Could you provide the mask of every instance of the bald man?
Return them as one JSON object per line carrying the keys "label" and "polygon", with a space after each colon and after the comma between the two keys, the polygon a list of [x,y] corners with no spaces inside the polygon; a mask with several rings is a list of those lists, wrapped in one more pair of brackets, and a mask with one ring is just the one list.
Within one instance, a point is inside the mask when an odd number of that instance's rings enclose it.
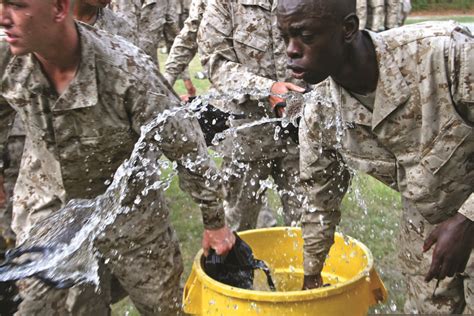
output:
{"label": "bald man", "polygon": [[333,233],[339,218],[341,201],[349,184],[349,169],[355,169],[373,176],[401,193],[404,209],[401,224],[400,256],[408,287],[408,294],[405,313],[473,313],[474,271],[472,251],[474,243],[474,74],[474,39],[467,29],[453,22],[419,24],[396,29],[378,34],[359,30],[355,0],[281,0],[278,7],[278,24],[287,45],[288,65],[294,77],[315,85],[326,80],[319,90],[330,98],[328,107],[310,103],[305,107],[300,132],[300,163],[301,179],[307,183],[310,211],[303,216],[320,218],[321,223],[303,226],[303,235],[318,241],[311,244],[305,244],[305,251],[320,251],[320,260],[305,263],[305,280],[317,287],[324,259],[333,241]]}

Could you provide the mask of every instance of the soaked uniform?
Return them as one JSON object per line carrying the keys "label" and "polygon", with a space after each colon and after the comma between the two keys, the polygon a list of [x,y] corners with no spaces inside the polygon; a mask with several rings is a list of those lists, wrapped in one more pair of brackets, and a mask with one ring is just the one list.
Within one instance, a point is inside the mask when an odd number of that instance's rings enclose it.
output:
{"label": "soaked uniform", "polygon": [[[244,119],[231,120],[230,125],[235,127],[264,118],[275,117],[268,100],[272,85],[278,81],[294,81],[286,67],[286,49],[276,23],[276,1],[232,0],[217,0],[208,2],[198,33],[198,42],[203,63],[207,68],[213,87],[224,95],[230,96],[228,101],[218,105],[225,112],[245,115]],[[284,211],[285,223],[289,225],[300,220],[302,192],[299,182],[298,148],[290,138],[279,137],[274,124],[265,124],[239,130],[231,137],[226,138],[217,149],[224,155],[223,173],[227,180],[226,215],[230,227],[241,230],[254,228],[263,203],[267,183],[266,179],[271,176],[277,184]]]}
{"label": "soaked uniform", "polygon": [[166,62],[164,75],[172,87],[179,75],[184,71],[196,54],[198,50],[197,38],[197,34],[208,0],[192,0],[189,10],[189,17],[185,20],[184,25],[177,37],[175,39]]}
{"label": "soaked uniform", "polygon": [[[320,88],[331,96],[334,104],[329,106],[307,105],[300,131],[301,165],[301,177],[308,185],[311,211],[304,216],[320,218],[323,225],[305,225],[302,230],[307,239],[314,240],[310,245],[321,251],[320,261],[305,262],[305,268],[317,273],[321,270],[325,255],[332,242],[332,233],[338,220],[341,201],[349,183],[348,166],[373,176],[401,193],[404,209],[401,224],[401,239],[399,253],[408,286],[408,294],[405,313],[462,313],[473,314],[474,266],[472,256],[464,274],[442,280],[433,297],[436,280],[425,284],[424,277],[429,270],[432,252],[421,253],[423,242],[435,226],[459,212],[474,221],[474,182],[474,62],[474,37],[454,23],[435,22],[397,28],[380,34],[369,33],[376,49],[380,77],[373,98],[358,96],[347,91],[329,78],[330,84]],[[340,124],[328,124],[338,116]],[[304,250],[314,252],[314,248]],[[333,126],[326,130],[325,125]]]}
{"label": "soaked uniform", "polygon": [[[163,40],[169,52],[175,38],[179,32],[178,17],[174,0],[113,0],[111,4],[112,10],[126,19],[135,29],[138,39],[138,46],[142,49],[159,65],[157,52]],[[189,71],[186,71],[181,74],[182,80],[190,79]]]}
{"label": "soaked uniform", "polygon": [[[25,123],[26,137],[25,151],[15,192],[13,228],[20,242],[28,237],[28,232],[36,222],[62,207],[71,199],[89,199],[103,193],[116,169],[130,154],[139,135],[141,126],[166,109],[179,105],[179,99],[170,91],[150,58],[124,40],[78,22],[77,26],[80,35],[81,63],[75,78],[62,95],[58,95],[41,70],[39,63],[32,55],[12,56],[7,45],[2,43],[0,53],[0,72],[2,76],[2,100],[11,105],[0,108],[0,151],[8,133],[8,126],[17,111]],[[107,261],[107,267],[120,282],[142,315],[173,315],[179,308],[179,278],[183,268],[177,240],[168,218],[168,212],[162,192],[154,190],[148,194],[148,203],[136,203],[133,198],[123,200],[138,209],[134,212],[119,215],[114,225],[103,234],[97,244],[98,250]],[[175,117],[168,120],[160,133],[162,141],[150,153],[150,159],[156,159],[163,153],[170,159],[176,161],[182,187],[202,208],[204,226],[209,229],[223,227],[225,219],[220,200],[222,188],[214,182],[205,180],[217,173],[209,157],[197,122],[183,117]],[[38,281],[28,281],[22,288],[23,301],[19,311],[19,315],[107,315],[110,311],[106,299],[107,291],[102,291],[100,297],[80,286],[68,290],[53,290]],[[190,162],[200,160],[199,168],[191,167]]]}

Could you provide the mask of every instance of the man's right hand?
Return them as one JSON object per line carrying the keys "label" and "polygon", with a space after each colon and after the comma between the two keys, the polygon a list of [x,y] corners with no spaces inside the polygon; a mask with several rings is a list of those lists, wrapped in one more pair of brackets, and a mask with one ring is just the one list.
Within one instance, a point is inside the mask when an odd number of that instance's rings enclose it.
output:
{"label": "man's right hand", "polygon": [[216,230],[205,230],[203,234],[202,243],[202,247],[204,251],[204,255],[207,256],[211,248],[215,250],[217,255],[224,255],[228,253],[232,249],[234,245],[236,240],[235,236],[230,229],[226,226]]}
{"label": "man's right hand", "polygon": [[0,208],[4,208],[6,203],[6,196],[4,188],[4,180],[3,176],[0,176]]}
{"label": "man's right hand", "polygon": [[320,273],[316,275],[305,275],[304,278],[303,290],[309,290],[321,287],[323,284],[323,280]]}

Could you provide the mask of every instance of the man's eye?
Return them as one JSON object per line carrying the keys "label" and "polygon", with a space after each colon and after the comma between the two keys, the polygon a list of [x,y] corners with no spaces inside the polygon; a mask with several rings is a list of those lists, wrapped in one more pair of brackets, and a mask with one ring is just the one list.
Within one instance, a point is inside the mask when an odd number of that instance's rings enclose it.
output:
{"label": "man's eye", "polygon": [[314,38],[314,34],[308,33],[302,33],[301,36],[300,36],[303,42],[309,42],[313,40]]}

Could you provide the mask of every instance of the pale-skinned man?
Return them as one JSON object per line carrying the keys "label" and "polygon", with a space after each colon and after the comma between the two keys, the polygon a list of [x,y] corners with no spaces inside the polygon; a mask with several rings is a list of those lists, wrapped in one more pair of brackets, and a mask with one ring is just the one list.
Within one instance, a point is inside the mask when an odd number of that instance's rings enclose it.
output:
{"label": "pale-skinned man", "polygon": [[[0,148],[3,152],[9,124],[17,111],[24,122],[27,136],[24,159],[15,192],[13,226],[20,244],[28,236],[28,232],[37,222],[62,207],[72,198],[91,198],[104,192],[108,178],[131,152],[142,126],[164,110],[179,104],[179,99],[167,86],[150,58],[133,45],[118,37],[74,21],[71,12],[71,0],[16,0],[1,2],[0,23],[5,29],[7,44],[0,45],[0,71],[2,75]],[[171,315],[179,312],[179,275],[183,269],[176,237],[170,225],[162,193],[156,191],[149,196],[148,207],[135,207],[137,211],[119,216],[116,224],[128,233],[120,237],[128,245],[134,244],[139,247],[122,249],[115,243],[119,237],[104,235],[100,250],[104,257],[109,257],[108,265],[129,295],[140,312],[145,315]],[[214,167],[209,157],[197,121],[176,117],[168,120],[161,133],[164,141],[158,145],[161,151],[149,154],[159,156],[163,153],[178,163],[179,174],[185,188],[202,207],[204,227],[203,248],[213,247],[219,254],[230,250],[235,238],[226,226],[220,201],[221,189],[218,183],[206,183],[204,173],[213,173]],[[37,281],[22,282],[21,292],[23,300],[18,313],[24,315],[72,314],[77,315],[106,314],[110,312],[106,298],[83,287],[76,287],[69,290],[54,290]],[[183,165],[185,159],[200,159],[200,167],[191,171]],[[112,247],[123,254],[110,258],[107,248]],[[127,269],[141,266],[140,273],[127,273]],[[176,140],[176,133],[184,135]],[[142,228],[137,230],[125,225]]]}

